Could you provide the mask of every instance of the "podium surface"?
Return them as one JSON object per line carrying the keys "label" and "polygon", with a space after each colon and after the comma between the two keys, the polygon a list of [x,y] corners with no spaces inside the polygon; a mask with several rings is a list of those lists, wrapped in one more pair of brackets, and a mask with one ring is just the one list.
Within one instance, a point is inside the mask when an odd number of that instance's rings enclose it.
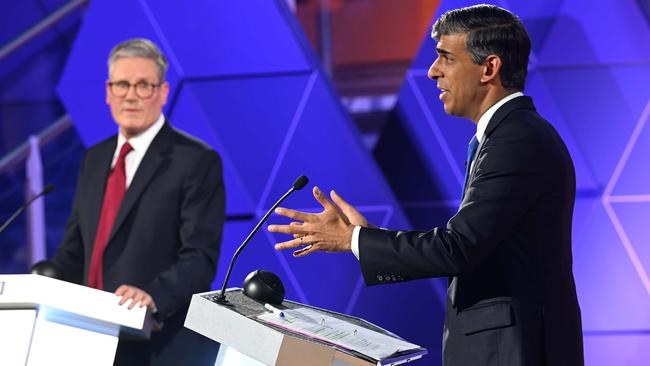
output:
{"label": "podium surface", "polygon": [[[329,342],[319,337],[315,337],[263,321],[259,317],[269,313],[263,304],[247,297],[238,289],[230,289],[226,291],[227,304],[219,303],[216,299],[221,291],[216,291],[193,295],[185,323],[186,327],[222,344],[220,351],[220,359],[223,353],[235,351],[253,360],[250,364],[288,366],[309,364],[315,366],[362,366],[377,365],[384,366],[402,364],[420,358],[427,353],[426,349],[418,347],[379,359],[371,357],[366,354]],[[278,308],[290,311],[297,309],[304,308],[350,323],[357,327],[402,341],[399,337],[362,319],[285,300]]]}
{"label": "podium surface", "polygon": [[82,286],[38,275],[0,275],[0,343],[2,347],[0,354],[0,365],[112,365],[119,336],[143,339],[148,339],[151,331],[151,324],[146,308],[135,307],[129,310],[126,306],[120,306],[118,297],[111,293]]}

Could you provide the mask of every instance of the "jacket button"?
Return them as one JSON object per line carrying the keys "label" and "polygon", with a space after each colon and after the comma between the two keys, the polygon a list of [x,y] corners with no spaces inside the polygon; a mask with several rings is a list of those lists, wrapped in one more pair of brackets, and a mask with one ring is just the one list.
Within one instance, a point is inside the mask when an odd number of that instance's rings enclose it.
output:
{"label": "jacket button", "polygon": [[377,280],[379,281],[383,281],[383,276],[381,275],[377,275]]}

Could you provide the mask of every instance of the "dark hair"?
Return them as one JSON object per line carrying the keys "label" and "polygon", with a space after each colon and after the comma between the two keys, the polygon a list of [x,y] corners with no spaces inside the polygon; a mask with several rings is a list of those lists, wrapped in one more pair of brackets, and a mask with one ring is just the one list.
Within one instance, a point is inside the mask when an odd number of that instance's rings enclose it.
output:
{"label": "dark hair", "polygon": [[466,48],[472,56],[475,63],[480,65],[491,53],[496,55],[503,61],[500,73],[500,79],[504,88],[511,89],[523,90],[527,74],[528,60],[531,48],[531,42],[527,32],[519,18],[505,9],[492,5],[481,4],[463,8],[451,10],[444,13],[435,23],[432,30],[432,36],[437,42],[441,36],[467,32]]}

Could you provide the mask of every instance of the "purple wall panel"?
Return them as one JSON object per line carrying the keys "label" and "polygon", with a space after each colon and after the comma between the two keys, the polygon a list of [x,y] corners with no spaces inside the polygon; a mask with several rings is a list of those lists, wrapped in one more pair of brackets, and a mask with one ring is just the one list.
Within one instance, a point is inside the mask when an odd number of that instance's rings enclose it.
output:
{"label": "purple wall panel", "polygon": [[[568,65],[605,64],[628,62],[649,62],[650,58],[650,28],[635,0],[601,0],[597,1],[579,0],[565,0],[562,5],[554,16],[555,20],[553,28],[545,41],[539,56],[540,64],[561,66]],[[526,6],[523,1],[517,1],[522,7]]]}
{"label": "purple wall panel", "polygon": [[650,345],[650,335],[646,333],[644,334],[627,334],[595,335],[597,336],[586,335],[584,340],[585,354],[585,366],[609,365],[642,366],[648,365],[648,345]]}

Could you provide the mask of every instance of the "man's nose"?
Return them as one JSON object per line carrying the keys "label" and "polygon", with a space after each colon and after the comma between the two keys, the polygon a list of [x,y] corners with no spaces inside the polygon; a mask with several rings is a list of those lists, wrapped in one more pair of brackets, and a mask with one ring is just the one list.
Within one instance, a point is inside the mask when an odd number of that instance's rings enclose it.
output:
{"label": "man's nose", "polygon": [[437,59],[430,67],[427,74],[429,79],[433,80],[437,80],[441,75],[440,71],[437,69],[436,65]]}
{"label": "man's nose", "polygon": [[134,85],[130,85],[125,96],[125,99],[129,100],[133,100],[137,99],[136,86]]}

